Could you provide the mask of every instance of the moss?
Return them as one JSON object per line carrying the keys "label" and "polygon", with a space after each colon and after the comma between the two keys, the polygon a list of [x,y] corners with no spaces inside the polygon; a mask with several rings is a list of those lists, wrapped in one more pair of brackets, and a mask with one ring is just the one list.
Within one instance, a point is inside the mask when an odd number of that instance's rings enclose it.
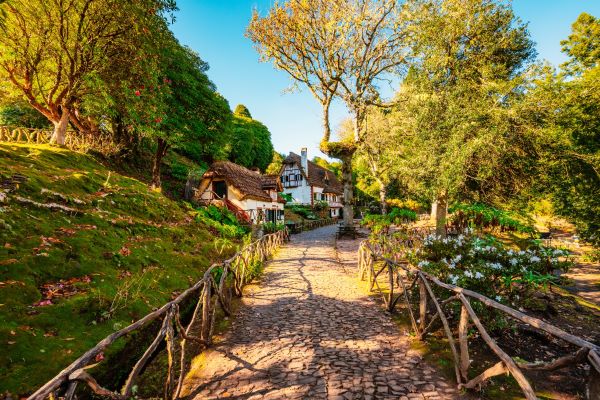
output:
{"label": "moss", "polygon": [[[4,351],[0,353],[0,393],[27,394],[46,381],[104,337],[141,317],[199,279],[210,262],[230,256],[240,243],[232,241],[215,245],[216,240],[204,224],[191,217],[192,211],[185,204],[173,201],[161,194],[150,190],[143,182],[120,174],[102,165],[90,156],[46,145],[21,145],[0,143],[0,182],[20,173],[27,178],[9,197],[8,203],[0,204],[0,334]],[[35,307],[35,303],[45,299],[40,286],[71,281],[68,286],[74,291],[67,297],[51,297],[52,305]],[[81,211],[77,216],[18,204],[15,195],[43,203],[56,202]]]}

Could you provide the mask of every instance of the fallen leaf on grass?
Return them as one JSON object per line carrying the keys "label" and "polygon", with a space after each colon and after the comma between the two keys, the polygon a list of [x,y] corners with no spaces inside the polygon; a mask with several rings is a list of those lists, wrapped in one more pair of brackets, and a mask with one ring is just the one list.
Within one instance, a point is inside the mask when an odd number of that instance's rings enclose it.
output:
{"label": "fallen leaf on grass", "polygon": [[0,265],[8,265],[17,263],[19,261],[16,259],[10,259],[6,260],[0,261]]}
{"label": "fallen leaf on grass", "polygon": [[57,229],[58,232],[63,234],[67,236],[73,236],[77,231],[74,229],[61,227]]}
{"label": "fallen leaf on grass", "polygon": [[78,224],[74,226],[80,230],[96,230],[97,228],[97,226],[96,225],[82,224]]}
{"label": "fallen leaf on grass", "polygon": [[120,249],[119,253],[123,256],[127,256],[131,255],[131,251],[128,247],[124,246]]}
{"label": "fallen leaf on grass", "polygon": [[13,247],[12,244],[8,243],[5,243],[4,248],[11,248]]}
{"label": "fallen leaf on grass", "polygon": [[33,307],[39,307],[48,306],[53,304],[51,300],[43,300],[33,304]]}

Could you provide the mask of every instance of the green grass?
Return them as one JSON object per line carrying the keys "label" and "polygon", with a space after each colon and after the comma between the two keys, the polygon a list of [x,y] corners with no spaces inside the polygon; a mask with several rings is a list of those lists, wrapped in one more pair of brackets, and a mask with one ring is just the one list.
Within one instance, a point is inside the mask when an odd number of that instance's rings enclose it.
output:
{"label": "green grass", "polygon": [[[196,281],[211,262],[232,254],[238,244],[216,236],[194,218],[195,211],[148,188],[143,182],[110,171],[90,156],[44,145],[21,145],[0,143],[0,182],[18,173],[28,178],[9,197],[8,203],[0,204],[0,350],[0,393],[27,394],[49,379],[105,336],[138,319]],[[42,203],[55,202],[81,211],[76,215],[18,204],[15,195]],[[51,298],[51,305],[33,306],[49,297],[42,294],[41,285],[50,284],[53,288],[61,279],[73,296]],[[62,196],[44,193],[42,189],[57,192]]]}

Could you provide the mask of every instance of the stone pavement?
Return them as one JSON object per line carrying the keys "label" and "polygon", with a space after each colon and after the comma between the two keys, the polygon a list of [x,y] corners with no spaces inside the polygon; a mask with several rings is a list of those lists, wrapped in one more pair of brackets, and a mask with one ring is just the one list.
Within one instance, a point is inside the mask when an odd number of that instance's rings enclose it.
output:
{"label": "stone pavement", "polygon": [[[216,399],[225,398],[248,399],[450,399],[459,398],[454,384],[443,379],[414,352],[410,350],[408,336],[397,327],[375,302],[366,296],[364,288],[356,278],[355,268],[347,259],[342,263],[338,262],[334,244],[335,225],[294,236],[269,264],[259,284],[249,287],[243,302],[224,340],[196,360],[193,371],[186,381],[185,390],[191,399]],[[345,251],[346,259],[351,252]]]}

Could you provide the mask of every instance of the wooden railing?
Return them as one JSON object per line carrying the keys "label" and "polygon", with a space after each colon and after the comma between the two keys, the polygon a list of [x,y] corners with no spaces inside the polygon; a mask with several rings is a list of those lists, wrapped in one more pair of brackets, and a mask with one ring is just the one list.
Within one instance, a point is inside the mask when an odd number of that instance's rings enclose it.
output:
{"label": "wooden railing", "polygon": [[[404,302],[415,334],[420,340],[428,333],[432,332],[435,322],[439,320],[447,338],[454,362],[454,370],[459,388],[472,389],[494,376],[509,373],[514,377],[527,399],[537,399],[535,392],[521,370],[551,371],[572,365],[589,363],[590,373],[587,391],[589,399],[600,399],[600,346],[573,335],[539,319],[527,315],[473,291],[443,282],[434,276],[411,264],[402,249],[389,256],[384,255],[391,249],[403,248],[411,252],[422,243],[426,231],[421,231],[400,239],[396,238],[394,244],[365,240],[360,244],[358,258],[358,275],[361,280],[368,280],[370,291],[378,290],[388,311],[393,312],[399,302]],[[528,326],[534,330],[561,340],[579,348],[575,353],[566,355],[547,363],[527,363],[517,362],[502,349],[491,337],[471,305],[472,299]],[[469,380],[470,359],[469,355],[468,332],[470,321],[474,324],[484,342],[496,355],[501,361]],[[451,302],[460,302],[461,310],[455,336],[443,308]],[[431,285],[444,292],[449,294],[445,299],[438,298]],[[419,295],[410,295],[418,290]]]}
{"label": "wooden railing", "polygon": [[[116,152],[118,149],[110,135],[106,133],[88,134],[72,131],[67,131],[65,139],[65,147],[71,150],[76,151],[85,152],[91,149],[108,154]],[[50,144],[52,139],[53,131],[49,130],[29,128],[5,126],[0,126],[0,142],[35,144]]]}
{"label": "wooden railing", "polygon": [[[176,399],[180,396],[185,375],[188,369],[189,344],[194,343],[202,349],[211,345],[217,307],[227,316],[231,314],[231,301],[233,296],[241,297],[243,286],[252,279],[251,272],[252,266],[267,260],[270,255],[290,237],[286,229],[263,237],[245,247],[229,259],[212,265],[205,273],[200,281],[160,308],[127,327],[116,332],[105,338],[31,395],[28,400],[40,400],[48,398],[70,400],[74,398],[78,383],[85,383],[97,396],[120,400],[131,398],[136,381],[163,341],[165,341],[168,358],[167,378],[164,387],[164,392],[160,397],[166,399]],[[96,363],[97,357],[118,339],[139,330],[162,317],[162,324],[156,336],[142,356],[135,364],[121,390],[117,392],[103,388],[89,373],[90,365]],[[196,305],[187,326],[183,325],[179,308],[182,301],[196,300]],[[180,367],[176,369],[174,359],[176,339],[180,342]]]}
{"label": "wooden railing", "polygon": [[330,225],[332,225],[338,222],[338,218],[325,218],[327,219],[311,220],[305,221],[298,223],[286,224],[290,229],[291,233],[300,233],[306,231],[311,230]]}

